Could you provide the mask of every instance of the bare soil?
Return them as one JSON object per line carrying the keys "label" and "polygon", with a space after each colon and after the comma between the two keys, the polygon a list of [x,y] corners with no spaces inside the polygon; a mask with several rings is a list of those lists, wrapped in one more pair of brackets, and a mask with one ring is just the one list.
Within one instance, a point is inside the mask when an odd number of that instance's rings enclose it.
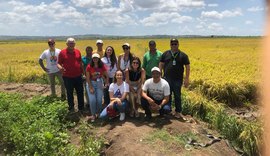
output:
{"label": "bare soil", "polygon": [[[152,155],[156,156],[167,155],[180,155],[187,156],[185,155],[208,156],[231,156],[240,155],[229,145],[228,141],[215,131],[208,128],[206,123],[200,122],[190,116],[186,116],[187,121],[177,119],[170,115],[164,117],[160,117],[155,114],[152,120],[148,121],[144,119],[144,114],[142,110],[140,110],[140,118],[133,118],[127,117],[124,122],[120,122],[118,118],[104,121],[96,120],[95,123],[88,123],[93,125],[94,129],[93,132],[97,137],[101,136],[105,138],[105,146],[101,154],[102,155],[116,156],[123,155],[131,156]],[[36,95],[41,95],[45,96],[50,95],[50,85],[31,84],[1,83],[0,84],[0,92],[20,93],[26,96],[24,98],[30,98]],[[71,136],[71,142],[78,147],[80,143],[80,138],[74,129],[76,129],[76,127],[68,132]],[[206,134],[211,134],[216,137],[221,137],[220,141],[213,142],[213,143],[206,147],[199,146],[210,142],[213,140]],[[185,134],[189,134],[192,136],[176,140],[171,138],[178,138],[175,136],[184,136]],[[166,133],[168,136],[152,137],[159,132]],[[82,121],[87,120],[86,115],[78,117]],[[57,86],[57,92],[59,96],[60,90]],[[197,139],[190,139],[194,137]],[[189,142],[192,140],[193,144]]]}

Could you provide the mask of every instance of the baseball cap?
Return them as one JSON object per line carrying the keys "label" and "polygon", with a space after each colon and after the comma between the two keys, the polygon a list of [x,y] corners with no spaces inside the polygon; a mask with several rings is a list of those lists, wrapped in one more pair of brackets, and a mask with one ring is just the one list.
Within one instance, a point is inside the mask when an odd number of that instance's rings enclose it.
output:
{"label": "baseball cap", "polygon": [[96,53],[95,52],[92,56],[93,59],[95,57],[100,58],[100,55]]}
{"label": "baseball cap", "polygon": [[160,69],[157,67],[153,67],[151,70],[151,72],[155,71],[159,71],[157,72],[161,73]]}
{"label": "baseball cap", "polygon": [[170,43],[174,42],[179,43],[179,42],[176,38],[172,38],[170,41]]}
{"label": "baseball cap", "polygon": [[96,41],[96,44],[101,43],[103,43],[103,41],[99,39],[99,40]]}
{"label": "baseball cap", "polygon": [[55,43],[54,39],[48,39],[48,43]]}
{"label": "baseball cap", "polygon": [[150,40],[152,41],[149,41],[149,45],[156,45],[155,41],[154,40]]}
{"label": "baseball cap", "polygon": [[125,43],[121,46],[124,47],[125,46],[130,47],[129,43]]}

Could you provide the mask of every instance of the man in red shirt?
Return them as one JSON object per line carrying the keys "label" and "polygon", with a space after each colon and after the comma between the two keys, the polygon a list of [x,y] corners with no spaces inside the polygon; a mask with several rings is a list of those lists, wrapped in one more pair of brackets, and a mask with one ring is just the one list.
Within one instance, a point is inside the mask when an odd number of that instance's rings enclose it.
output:
{"label": "man in red shirt", "polygon": [[60,52],[58,60],[58,67],[59,69],[62,73],[65,86],[67,92],[67,96],[69,108],[69,111],[74,112],[74,98],[73,93],[74,89],[76,90],[78,102],[78,109],[79,111],[83,111],[84,107],[83,84],[82,76],[84,68],[83,67],[82,63],[81,54],[79,50],[75,48],[75,39],[73,38],[68,38],[66,42],[67,48],[64,49]]}

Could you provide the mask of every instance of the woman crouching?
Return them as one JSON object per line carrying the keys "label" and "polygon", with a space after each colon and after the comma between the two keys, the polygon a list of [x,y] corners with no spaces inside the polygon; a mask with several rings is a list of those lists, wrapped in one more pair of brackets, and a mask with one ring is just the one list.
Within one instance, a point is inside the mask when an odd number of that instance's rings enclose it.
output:
{"label": "woman crouching", "polygon": [[123,80],[123,75],[122,71],[118,70],[119,71],[116,71],[114,78],[114,82],[110,84],[109,91],[110,98],[110,102],[108,106],[101,112],[100,117],[100,118],[104,118],[108,117],[112,118],[115,117],[120,113],[120,121],[123,121],[125,118],[125,110],[127,106],[127,102],[126,98],[128,93],[129,93],[129,85],[124,81]]}

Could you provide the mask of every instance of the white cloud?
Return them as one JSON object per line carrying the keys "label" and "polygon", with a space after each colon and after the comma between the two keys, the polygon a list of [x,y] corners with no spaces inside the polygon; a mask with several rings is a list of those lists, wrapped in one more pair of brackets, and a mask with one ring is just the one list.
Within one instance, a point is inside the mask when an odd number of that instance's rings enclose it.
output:
{"label": "white cloud", "polygon": [[151,9],[155,11],[170,12],[176,12],[183,11],[188,9],[197,8],[201,8],[205,6],[205,4],[204,0],[131,0],[131,2],[134,7],[134,8],[138,8],[140,10],[144,10]]}
{"label": "white cloud", "polygon": [[112,0],[71,0],[71,2],[77,6],[85,8],[93,8],[97,7],[99,8],[110,7],[112,4]]}
{"label": "white cloud", "polygon": [[249,25],[254,23],[253,22],[253,21],[248,20],[244,22],[246,23],[245,24]]}
{"label": "white cloud", "polygon": [[241,16],[242,14],[242,13],[241,9],[237,9],[233,11],[226,10],[219,13],[220,12],[214,11],[202,11],[201,16],[203,18],[211,18],[218,19],[222,19],[226,17],[230,17]]}
{"label": "white cloud", "polygon": [[206,5],[209,7],[218,7],[220,5],[213,3],[211,4]]}
{"label": "white cloud", "polygon": [[145,9],[153,8],[157,8],[161,6],[162,5],[161,0],[133,0],[131,1],[134,5],[135,6],[139,8],[147,8]]}
{"label": "white cloud", "polygon": [[254,12],[264,11],[263,10],[265,9],[263,7],[255,6],[257,7],[252,7],[247,9],[247,11]]}
{"label": "white cloud", "polygon": [[171,13],[161,13],[158,12],[150,14],[150,16],[145,18],[139,21],[144,25],[147,26],[156,26],[163,25],[167,24],[171,22],[172,23],[180,23],[192,21],[192,17],[188,16],[182,16],[178,13],[175,12]]}
{"label": "white cloud", "polygon": [[66,25],[64,24],[71,25],[79,25],[84,28],[90,28],[90,21],[88,21],[86,15],[80,12],[75,8],[64,3],[58,0],[47,4],[43,2],[37,5],[33,5],[18,1],[13,0],[8,3],[11,7],[11,10],[4,12],[0,12],[0,21],[6,21],[0,24],[4,24],[7,27],[20,27],[19,29],[23,27],[25,31],[27,30],[32,33],[34,31],[38,32],[42,32],[46,27],[52,27],[56,24]]}
{"label": "white cloud", "polygon": [[199,29],[203,29],[205,27],[202,25],[197,25],[196,28]]}
{"label": "white cloud", "polygon": [[221,24],[217,23],[211,23],[208,27],[208,29],[215,31],[219,31],[223,30],[223,28]]}
{"label": "white cloud", "polygon": [[[258,3],[253,5],[247,1],[248,6],[255,6],[249,8],[244,11],[255,12],[252,19],[246,20],[241,9],[237,8],[237,2],[232,2],[232,5],[225,7],[220,1],[192,0],[46,0],[39,0],[35,1],[25,0],[14,0],[8,1],[0,0],[0,34],[43,35],[53,34],[54,35],[85,34],[89,33],[110,34],[124,34],[128,35],[145,34],[173,34],[177,33],[184,34],[190,33],[194,34],[198,33],[203,34],[223,33],[220,30],[226,29],[226,33],[240,34],[247,30],[251,30],[250,24],[254,24],[253,18],[256,18],[256,23],[258,30],[263,24],[260,11],[266,11],[267,7]],[[230,31],[228,27],[224,27],[218,21],[223,18],[225,23],[229,25],[233,22],[233,26],[239,30],[244,30],[241,32],[237,31]],[[238,17],[241,22],[235,23],[233,17]]]}

